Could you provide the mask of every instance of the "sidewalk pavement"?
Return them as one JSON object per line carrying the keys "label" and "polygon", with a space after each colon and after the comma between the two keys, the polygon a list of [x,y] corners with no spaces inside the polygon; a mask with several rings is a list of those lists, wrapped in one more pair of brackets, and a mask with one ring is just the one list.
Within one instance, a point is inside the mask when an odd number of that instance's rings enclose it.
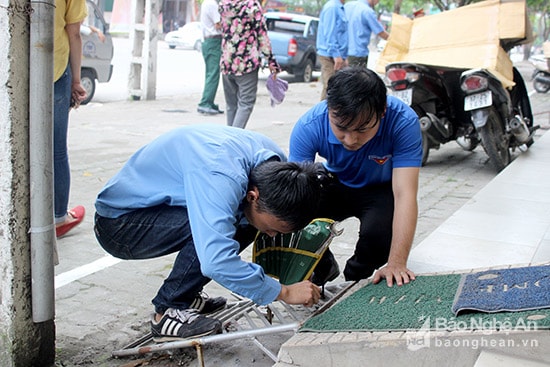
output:
{"label": "sidewalk pavement", "polygon": [[[526,152],[520,156],[425,239],[412,249],[408,265],[416,274],[457,274],[492,269],[541,265],[550,265],[550,151],[550,135],[546,134]],[[306,332],[298,333],[282,345],[279,354],[280,361],[274,366],[280,367],[301,366],[352,366],[351,361],[369,361],[369,365],[382,366],[391,360],[390,365],[402,365],[424,367],[452,366],[482,367],[550,366],[550,332],[528,325],[529,320],[521,320],[524,324],[511,324],[508,329],[497,331],[489,329],[470,331],[460,325],[450,329],[431,331],[436,321],[430,322],[429,306],[419,306],[417,310],[419,318],[427,319],[430,326],[424,331],[364,332],[344,332],[328,333]],[[362,281],[350,290],[350,294],[364,286],[368,282]],[[539,274],[541,282],[548,278],[548,274]],[[453,320],[444,319],[452,326]]]}
{"label": "sidewalk pavement", "polygon": [[[225,115],[203,116],[195,111],[200,94],[188,94],[162,98],[152,101],[124,101],[100,104],[93,102],[72,112],[70,117],[69,146],[72,176],[70,206],[84,205],[88,211],[83,223],[57,242],[60,264],[55,268],[57,348],[58,365],[67,366],[87,365],[120,366],[129,361],[111,359],[111,351],[122,347],[149,331],[149,316],[152,311],[151,300],[173,264],[173,255],[151,260],[121,261],[108,256],[96,242],[93,232],[93,205],[96,196],[108,179],[114,175],[134,151],[162,133],[182,125],[210,122],[225,125]],[[473,152],[464,152],[454,144],[447,144],[438,151],[430,152],[430,163],[422,170],[419,196],[420,214],[415,244],[419,243],[495,176],[483,151],[479,147]],[[291,83],[283,104],[271,108],[264,78],[259,85],[257,102],[247,129],[261,132],[273,138],[284,150],[288,151],[288,138],[294,122],[320,99],[321,83]],[[270,366],[274,363],[260,351],[247,341],[224,346],[216,355],[225,366]],[[353,251],[357,223],[351,220],[344,222],[344,233],[331,247],[342,267]],[[535,95],[531,99],[535,109],[541,111],[548,106],[548,95]],[[213,295],[224,295],[228,292],[212,283],[206,289]],[[285,334],[282,340],[274,338],[271,344],[277,347],[292,335]],[[546,130],[550,123],[544,114],[542,123]],[[250,258],[250,252],[244,252],[243,257]],[[184,365],[181,358],[177,365]],[[545,131],[541,130],[536,139]]]}

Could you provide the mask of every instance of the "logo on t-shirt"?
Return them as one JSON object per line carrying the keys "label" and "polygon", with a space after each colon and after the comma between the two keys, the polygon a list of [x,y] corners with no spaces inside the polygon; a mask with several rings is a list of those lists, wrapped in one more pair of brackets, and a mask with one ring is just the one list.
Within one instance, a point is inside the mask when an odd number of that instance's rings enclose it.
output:
{"label": "logo on t-shirt", "polygon": [[370,154],[369,159],[374,161],[375,162],[380,165],[384,165],[391,157],[391,155],[387,155],[382,157],[371,155]]}

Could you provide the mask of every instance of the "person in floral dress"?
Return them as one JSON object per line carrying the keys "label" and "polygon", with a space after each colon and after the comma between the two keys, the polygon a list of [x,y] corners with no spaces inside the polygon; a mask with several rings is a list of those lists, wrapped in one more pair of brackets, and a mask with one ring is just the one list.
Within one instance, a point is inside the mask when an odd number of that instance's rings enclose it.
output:
{"label": "person in floral dress", "polygon": [[280,72],[280,68],[272,53],[270,41],[267,34],[267,28],[260,2],[256,0],[222,0],[219,7],[221,16],[222,32],[222,51],[221,64],[222,80],[226,104],[227,125],[241,128],[245,128],[255,104],[257,91],[259,69],[262,65],[262,55],[267,61],[269,68],[272,73]]}

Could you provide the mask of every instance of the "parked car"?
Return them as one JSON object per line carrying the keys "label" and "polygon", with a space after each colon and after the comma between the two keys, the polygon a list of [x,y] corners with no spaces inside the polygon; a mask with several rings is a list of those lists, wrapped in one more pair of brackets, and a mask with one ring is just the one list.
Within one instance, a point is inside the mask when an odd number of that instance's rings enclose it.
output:
{"label": "parked car", "polygon": [[109,31],[109,25],[105,20],[101,11],[94,2],[87,0],[88,16],[81,26],[82,50],[81,73],[81,82],[87,93],[87,98],[80,103],[84,105],[90,102],[94,95],[96,87],[96,81],[102,83],[109,82],[112,75],[113,67],[111,63],[114,52],[112,37]]}
{"label": "parked car", "polygon": [[297,80],[305,82],[311,82],[313,71],[320,71],[320,64],[316,52],[316,39],[319,19],[315,17],[305,15],[280,12],[268,12],[264,14],[266,21],[273,54],[282,69],[290,74],[294,74]]}
{"label": "parked car", "polygon": [[164,40],[168,45],[170,49],[174,49],[178,47],[185,49],[194,49],[201,52],[202,40],[202,31],[200,22],[191,22],[186,24],[178,29],[167,33]]}

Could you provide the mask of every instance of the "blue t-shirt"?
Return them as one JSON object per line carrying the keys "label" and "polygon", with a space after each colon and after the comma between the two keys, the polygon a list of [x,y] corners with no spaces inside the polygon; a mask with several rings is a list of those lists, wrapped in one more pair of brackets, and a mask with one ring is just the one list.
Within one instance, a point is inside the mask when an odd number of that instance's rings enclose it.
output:
{"label": "blue t-shirt", "polygon": [[417,115],[411,108],[395,97],[388,96],[385,116],[381,120],[378,131],[375,136],[357,151],[346,150],[333,134],[328,117],[328,109],[326,100],[319,103],[299,119],[293,129],[290,140],[290,161],[315,161],[316,154],[327,160],[324,164],[329,171],[337,175],[341,183],[354,188],[391,181],[393,168],[408,167],[420,167],[422,159],[422,136]]}
{"label": "blue t-shirt", "polygon": [[316,43],[317,53],[322,56],[335,58],[336,57],[340,57],[346,60],[348,53],[348,29],[343,5],[340,0],[329,0],[323,7],[319,17],[318,33],[317,34]]}
{"label": "blue t-shirt", "polygon": [[115,218],[139,208],[151,207],[162,204],[187,207],[193,239],[203,274],[227,288],[260,304],[268,304],[275,300],[281,289],[280,283],[266,275],[259,265],[243,261],[239,255],[239,243],[233,239],[237,224],[246,221],[241,206],[247,192],[250,173],[254,167],[273,157],[278,157],[282,161],[286,160],[285,154],[272,140],[263,135],[247,130],[219,125],[200,124],[178,128],[162,135],[137,151],[114,177],[110,179],[98,195],[95,205],[97,213],[104,217]]}
{"label": "blue t-shirt", "polygon": [[356,0],[348,2],[344,5],[345,13],[348,23],[348,56],[365,57],[369,55],[369,44],[371,39],[372,33],[378,34],[385,30],[377,19],[376,12],[371,8],[366,0]]}

